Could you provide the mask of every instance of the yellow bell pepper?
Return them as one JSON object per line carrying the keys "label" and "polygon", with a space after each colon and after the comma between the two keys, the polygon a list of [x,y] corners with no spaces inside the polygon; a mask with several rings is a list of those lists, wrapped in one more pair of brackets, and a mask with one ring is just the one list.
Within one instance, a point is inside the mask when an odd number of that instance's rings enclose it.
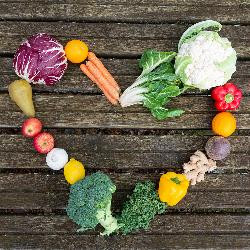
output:
{"label": "yellow bell pepper", "polygon": [[181,174],[177,174],[173,172],[169,172],[167,173],[162,175],[160,179],[158,192],[160,200],[163,202],[167,203],[169,206],[173,206],[177,204],[178,202],[184,198],[187,192],[187,190],[189,186],[189,182],[185,175]]}

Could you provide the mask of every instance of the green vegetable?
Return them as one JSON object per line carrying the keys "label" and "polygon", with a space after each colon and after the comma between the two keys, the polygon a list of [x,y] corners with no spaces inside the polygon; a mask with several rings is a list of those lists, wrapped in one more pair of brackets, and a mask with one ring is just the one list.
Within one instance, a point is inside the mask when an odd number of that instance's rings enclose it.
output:
{"label": "green vegetable", "polygon": [[153,50],[146,50],[143,54],[139,63],[140,68],[144,69],[143,70],[139,78],[147,74],[153,70],[161,64],[165,62],[169,62],[173,60],[176,54],[175,52],[160,52]]}
{"label": "green vegetable", "polygon": [[236,70],[236,52],[232,47],[230,41],[226,38],[221,37],[217,32],[222,28],[221,23],[210,20],[198,23],[192,26],[184,33],[179,42],[178,51],[175,62],[175,74],[180,77],[181,80],[185,85],[192,86],[201,90],[208,89],[225,84]]}
{"label": "green vegetable", "polygon": [[81,227],[78,231],[84,231],[88,229],[94,229],[99,223],[106,229],[101,235],[108,235],[114,232],[119,228],[116,219],[112,215],[111,211],[111,207],[112,193],[115,193],[116,187],[112,182],[110,178],[105,174],[101,172],[96,172],[71,186],[69,199],[67,209],[66,209],[68,217],[71,219]]}
{"label": "green vegetable", "polygon": [[[223,26],[219,23],[212,20],[208,20],[197,23],[186,30],[183,34],[178,45],[178,55],[174,52],[159,52],[151,49],[144,52],[140,60],[139,65],[142,70],[141,74],[131,86],[126,89],[120,98],[120,103],[122,107],[126,107],[136,104],[142,104],[149,109],[154,117],[159,120],[163,120],[170,117],[180,116],[184,111],[178,108],[168,109],[164,106],[173,98],[184,92],[187,88],[210,89],[214,87],[222,85],[229,80],[236,69],[236,53],[228,39],[220,37],[218,33]],[[175,59],[174,70],[171,62]]]}
{"label": "green vegetable", "polygon": [[207,20],[195,24],[190,27],[184,32],[179,41],[178,45],[178,49],[180,49],[181,45],[188,39],[198,34],[199,32],[204,31],[211,31],[218,32],[221,30],[222,26],[219,22],[211,20]]}
{"label": "green vegetable", "polygon": [[165,120],[167,118],[176,117],[181,115],[185,112],[183,110],[179,109],[167,109],[162,107],[158,107],[151,110],[153,116],[159,120]]}
{"label": "green vegetable", "polygon": [[184,111],[180,109],[168,109],[164,107],[172,98],[177,96],[184,92],[187,88],[180,80],[175,74],[174,68],[171,62],[174,58],[176,54],[175,52],[159,52],[152,50],[146,50],[143,54],[139,63],[140,67],[143,68],[143,72],[131,86],[125,90],[123,94],[120,99],[121,106],[125,107],[136,104],[142,104],[149,109],[154,117],[159,120],[163,120],[170,117],[180,116]]}
{"label": "green vegetable", "polygon": [[166,208],[166,204],[161,202],[155,189],[155,184],[150,181],[141,182],[137,183],[135,188],[133,192],[128,201],[125,202],[121,215],[118,219],[118,221],[121,227],[120,230],[123,234],[127,234],[131,232],[135,232],[141,229],[147,229],[150,223],[153,219],[156,214],[160,214],[165,212]]}

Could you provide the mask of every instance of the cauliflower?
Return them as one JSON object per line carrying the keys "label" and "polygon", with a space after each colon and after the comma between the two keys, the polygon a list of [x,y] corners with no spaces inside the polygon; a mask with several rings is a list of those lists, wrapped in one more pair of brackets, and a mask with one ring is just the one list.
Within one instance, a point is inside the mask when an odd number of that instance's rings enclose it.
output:
{"label": "cauliflower", "polygon": [[220,37],[218,33],[213,31],[201,31],[195,35],[183,41],[179,48],[175,63],[175,72],[180,78],[184,84],[195,87],[201,89],[208,89],[225,84],[231,77],[236,70],[236,53],[228,39]]}
{"label": "cauliflower", "polygon": [[[225,84],[236,70],[236,53],[228,39],[220,37],[218,33],[221,30],[222,26],[219,22],[211,20],[206,20],[193,25],[186,30],[181,37],[178,44],[178,55],[174,52],[162,52],[151,49],[145,51],[142,56],[139,62],[139,66],[142,70],[141,74],[132,85],[127,88],[121,96],[119,101],[122,107],[126,107],[136,104],[140,104],[149,109],[154,117],[158,120],[163,120],[172,117],[178,117],[185,112],[180,108],[170,108],[166,106],[171,99],[180,95],[190,88],[197,88],[201,90],[208,89]],[[173,64],[174,58],[176,62]]]}

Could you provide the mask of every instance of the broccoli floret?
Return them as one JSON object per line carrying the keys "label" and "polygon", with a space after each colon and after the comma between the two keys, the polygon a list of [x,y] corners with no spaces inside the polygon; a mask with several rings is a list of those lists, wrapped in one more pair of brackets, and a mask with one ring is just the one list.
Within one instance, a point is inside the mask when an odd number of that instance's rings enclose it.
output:
{"label": "broccoli floret", "polygon": [[166,209],[166,204],[160,201],[155,189],[155,184],[150,181],[143,182],[137,183],[135,188],[129,200],[125,202],[121,215],[118,219],[118,222],[121,226],[120,230],[123,234],[127,234],[131,232],[135,232],[142,228],[143,229],[147,229],[150,223],[153,219],[155,215],[163,213]]}
{"label": "broccoli floret", "polygon": [[66,209],[68,217],[71,219],[77,224],[82,227],[77,231],[84,231],[88,229],[94,229],[99,223],[106,229],[101,235],[108,235],[112,233],[118,229],[117,221],[112,215],[111,211],[111,207],[112,193],[115,193],[116,187],[112,182],[110,178],[105,174],[101,172],[96,172],[71,186],[70,190],[70,194],[67,209]]}

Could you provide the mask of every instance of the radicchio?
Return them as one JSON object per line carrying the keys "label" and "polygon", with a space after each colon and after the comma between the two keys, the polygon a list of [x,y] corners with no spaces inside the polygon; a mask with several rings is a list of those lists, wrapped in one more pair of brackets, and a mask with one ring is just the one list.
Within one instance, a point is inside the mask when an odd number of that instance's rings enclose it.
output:
{"label": "radicchio", "polygon": [[14,57],[13,66],[17,75],[22,78],[29,82],[36,83],[40,84],[53,85],[60,80],[64,73],[67,68],[67,61],[63,47],[57,40],[47,34],[43,33],[40,33],[32,36],[19,47]]}

